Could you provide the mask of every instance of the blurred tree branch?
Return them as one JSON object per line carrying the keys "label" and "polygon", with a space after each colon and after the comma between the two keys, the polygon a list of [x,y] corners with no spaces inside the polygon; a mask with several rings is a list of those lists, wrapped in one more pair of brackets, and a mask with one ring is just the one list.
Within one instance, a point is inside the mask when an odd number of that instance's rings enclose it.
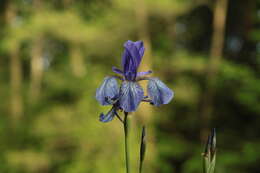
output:
{"label": "blurred tree branch", "polygon": [[209,129],[209,125],[211,118],[213,110],[213,99],[215,92],[215,84],[218,70],[221,60],[224,44],[225,32],[226,20],[227,12],[228,0],[217,0],[215,5],[213,17],[213,32],[211,45],[210,52],[210,57],[208,65],[206,71],[205,88],[205,92],[203,93],[202,100],[201,121],[202,125],[201,134],[201,139],[204,141],[206,138]]}
{"label": "blurred tree branch", "polygon": [[[70,64],[72,72],[73,75],[77,77],[82,77],[86,72],[85,68],[84,59],[83,59],[81,50],[80,43],[79,43],[75,40],[76,41],[71,41],[69,49],[70,55]],[[65,8],[69,8],[69,7],[73,2],[75,0],[63,0],[64,9]]]}
{"label": "blurred tree branch", "polygon": [[80,44],[75,42],[71,42],[70,48],[69,52],[70,50],[70,64],[73,75],[77,76],[75,77],[80,77],[84,75],[86,72],[84,64],[84,61],[82,55]]}
{"label": "blurred tree branch", "polygon": [[[41,86],[43,74],[43,33],[38,33],[38,35],[37,36],[33,38],[31,52],[31,72],[30,95],[30,99],[32,102],[38,99],[41,90]],[[41,10],[43,5],[41,0],[34,0],[33,3],[34,9]],[[34,13],[38,12],[34,10]]]}
{"label": "blurred tree branch", "polygon": [[[21,60],[19,56],[19,44],[14,44],[11,49],[9,54],[10,58],[10,86],[11,90],[10,107],[10,113],[14,122],[14,123],[21,118],[21,117],[23,113],[22,90],[22,67]],[[7,3],[5,11],[5,20],[8,28],[9,27],[15,27],[16,10],[13,1],[7,1]]]}

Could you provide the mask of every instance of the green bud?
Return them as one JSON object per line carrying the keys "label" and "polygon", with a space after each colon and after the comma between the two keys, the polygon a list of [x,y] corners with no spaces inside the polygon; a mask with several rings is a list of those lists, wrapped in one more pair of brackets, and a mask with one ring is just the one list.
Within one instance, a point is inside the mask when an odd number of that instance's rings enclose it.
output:
{"label": "green bud", "polygon": [[216,158],[216,132],[215,128],[214,128],[211,133],[208,137],[208,139],[205,148],[205,152],[203,154],[203,167],[204,173],[214,173]]}
{"label": "green bud", "polygon": [[145,126],[143,126],[142,131],[141,141],[140,150],[140,158],[139,169],[139,173],[143,172],[142,171],[143,163],[145,157],[146,147],[146,135]]}

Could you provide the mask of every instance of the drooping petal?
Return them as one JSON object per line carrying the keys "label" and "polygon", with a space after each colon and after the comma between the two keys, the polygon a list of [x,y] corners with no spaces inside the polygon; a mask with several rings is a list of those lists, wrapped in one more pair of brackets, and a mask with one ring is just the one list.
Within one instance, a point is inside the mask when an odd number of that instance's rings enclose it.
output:
{"label": "drooping petal", "polygon": [[140,77],[151,74],[152,72],[150,69],[149,71],[143,72],[139,72],[137,73],[137,77]]}
{"label": "drooping petal", "polygon": [[134,82],[124,81],[122,84],[120,91],[120,96],[119,103],[121,108],[126,112],[132,112],[136,110],[139,104],[143,98],[144,97],[144,93],[142,88],[138,83]]}
{"label": "drooping petal", "polygon": [[157,78],[150,78],[148,84],[147,88],[148,94],[152,102],[155,106],[158,106],[162,104],[168,104],[170,102],[174,95],[173,91],[169,88],[161,81]]}
{"label": "drooping petal", "polygon": [[115,108],[114,107],[106,114],[101,113],[99,119],[100,121],[105,123],[113,120],[114,117],[117,113]]}
{"label": "drooping petal", "polygon": [[119,93],[119,88],[116,79],[113,77],[106,77],[101,85],[96,91],[96,98],[102,106],[103,105],[108,105],[113,104],[113,100],[114,100],[118,99]]}
{"label": "drooping petal", "polygon": [[112,67],[112,71],[120,75],[123,75],[123,71],[115,67]]}

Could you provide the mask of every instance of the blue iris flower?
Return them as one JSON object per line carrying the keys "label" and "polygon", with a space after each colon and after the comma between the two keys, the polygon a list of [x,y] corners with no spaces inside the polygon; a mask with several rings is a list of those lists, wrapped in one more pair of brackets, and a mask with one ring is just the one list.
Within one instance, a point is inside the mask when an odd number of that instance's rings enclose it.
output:
{"label": "blue iris flower", "polygon": [[[117,82],[116,77],[106,77],[101,85],[96,92],[96,98],[101,105],[112,105],[112,108],[106,115],[102,113],[100,116],[100,121],[104,122],[108,122],[112,120],[114,116],[118,116],[117,111],[122,110],[125,112],[134,112],[138,107],[141,101],[150,102],[152,105],[159,106],[163,104],[167,104],[170,102],[174,95],[173,91],[169,88],[161,81],[157,78],[144,77],[144,76],[152,73],[152,71],[138,72],[138,68],[141,62],[145,49],[142,41],[137,41],[135,42],[131,41],[127,41],[124,45],[125,49],[122,58],[122,70],[115,67],[112,68],[113,71],[123,77],[119,77],[122,81],[120,88]],[[142,87],[138,83],[139,80],[149,80],[147,88],[148,96],[144,96],[144,92]]]}

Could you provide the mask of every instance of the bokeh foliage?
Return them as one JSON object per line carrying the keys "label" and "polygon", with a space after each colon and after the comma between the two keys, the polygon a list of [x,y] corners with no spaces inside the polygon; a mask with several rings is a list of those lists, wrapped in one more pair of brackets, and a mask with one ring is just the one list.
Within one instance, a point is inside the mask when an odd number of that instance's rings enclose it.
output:
{"label": "bokeh foliage", "polygon": [[[0,172],[13,173],[97,173],[124,172],[123,130],[117,119],[108,124],[99,123],[98,116],[101,111],[106,112],[110,108],[99,106],[94,97],[96,89],[106,75],[112,75],[111,66],[120,66],[123,44],[127,39],[136,40],[143,38],[139,20],[143,14],[135,10],[141,6],[141,12],[145,13],[146,37],[151,47],[150,68],[175,91],[175,97],[171,104],[152,109],[151,121],[141,121],[137,116],[143,116],[135,113],[131,118],[132,124],[132,163],[134,168],[138,169],[138,141],[140,137],[141,123],[146,123],[148,131],[147,154],[154,152],[153,157],[146,158],[144,165],[144,172],[156,172],[197,173],[202,172],[202,162],[201,155],[204,146],[202,137],[201,110],[202,98],[205,91],[205,76],[209,62],[213,29],[213,17],[215,1],[205,0],[143,0],[139,1],[131,0],[76,0],[47,1],[39,0],[4,0],[0,7],[1,22],[0,35],[0,115]],[[259,150],[260,140],[258,133],[260,120],[260,81],[259,77],[260,53],[260,40],[259,21],[260,1],[229,0],[228,6],[225,39],[222,59],[214,85],[213,110],[208,126],[217,128],[218,153],[216,167],[216,172],[226,173],[259,172],[258,162],[260,158]],[[21,108],[16,111],[17,101]]]}

